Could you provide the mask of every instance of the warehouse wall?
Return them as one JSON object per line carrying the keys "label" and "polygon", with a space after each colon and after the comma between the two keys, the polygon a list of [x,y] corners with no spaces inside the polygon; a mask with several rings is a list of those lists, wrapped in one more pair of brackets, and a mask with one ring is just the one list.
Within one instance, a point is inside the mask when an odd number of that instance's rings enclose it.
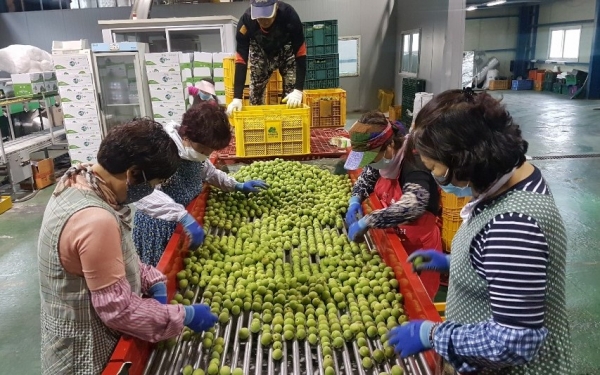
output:
{"label": "warehouse wall", "polygon": [[[339,36],[361,36],[360,77],[341,77],[341,87],[347,91],[347,111],[365,110],[377,107],[377,88],[392,88],[395,63],[396,21],[394,0],[287,0],[299,13],[303,21],[311,21],[337,19]],[[92,42],[102,42],[101,30],[97,23],[98,20],[129,19],[130,8],[101,8],[91,9],[14,13],[0,14],[0,48],[13,44],[30,44],[50,51],[53,40],[69,40],[85,38]],[[239,18],[248,6],[248,2],[236,2],[232,3],[158,6],[153,7],[152,18],[179,17],[195,17],[217,15],[233,15]]]}
{"label": "warehouse wall", "polygon": [[501,76],[510,76],[510,61],[516,59],[516,53],[518,29],[518,7],[501,7],[494,9],[483,9],[467,12],[465,35],[465,51],[480,51],[484,52],[488,59],[495,57],[501,62],[497,68]]}
{"label": "warehouse wall", "polygon": [[427,80],[426,87],[427,92],[438,93],[451,88],[460,88],[461,84],[462,56],[464,49],[465,15],[465,0],[422,0],[418,1],[410,0],[398,0],[397,4],[398,8],[398,20],[396,46],[397,61],[396,66],[395,91],[398,98],[401,98],[402,78],[405,78],[401,73],[401,58],[402,32],[411,30],[420,29],[421,33],[420,60],[418,77]]}
{"label": "warehouse wall", "polygon": [[[570,24],[577,21],[588,21],[581,24],[580,51],[579,64],[571,65],[560,65],[562,71],[569,71],[573,69],[578,69],[587,71],[591,53],[593,33],[593,24],[589,21],[594,19],[596,0],[563,0],[540,6],[540,12],[538,24],[542,25],[552,23],[552,26],[543,26],[538,28],[535,56],[537,60],[548,60],[550,37],[550,29],[554,27],[560,27],[561,23],[568,22],[570,27],[578,24]],[[552,68],[557,64],[537,64],[541,69]]]}

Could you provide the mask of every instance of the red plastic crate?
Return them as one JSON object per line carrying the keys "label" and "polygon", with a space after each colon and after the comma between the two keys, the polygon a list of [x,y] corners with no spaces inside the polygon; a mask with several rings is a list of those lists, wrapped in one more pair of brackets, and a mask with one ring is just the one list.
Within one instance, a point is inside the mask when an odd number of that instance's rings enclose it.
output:
{"label": "red plastic crate", "polygon": [[[424,288],[419,278],[412,270],[412,266],[407,263],[407,254],[398,237],[383,230],[370,230],[369,233],[386,264],[392,268],[399,283],[400,290],[404,297],[404,308],[410,319],[424,319],[438,322],[442,321],[439,314]],[[126,366],[130,366],[127,375],[142,375],[152,350],[153,345],[131,337],[123,337],[119,341],[107,366],[101,375],[121,375],[120,369]],[[168,299],[172,298],[176,292],[176,275],[183,267],[183,259],[187,253],[187,237],[182,234],[182,225],[178,224],[176,231],[169,242],[156,268],[167,275]],[[210,188],[206,185],[202,193],[187,206],[188,211],[202,223]],[[423,353],[431,370],[435,371],[440,358],[433,351]],[[373,195],[363,206],[366,212],[383,208],[378,199]],[[361,170],[349,172],[350,179],[355,183]],[[219,162],[214,155],[211,159],[214,165]],[[246,158],[244,162],[250,162]]]}

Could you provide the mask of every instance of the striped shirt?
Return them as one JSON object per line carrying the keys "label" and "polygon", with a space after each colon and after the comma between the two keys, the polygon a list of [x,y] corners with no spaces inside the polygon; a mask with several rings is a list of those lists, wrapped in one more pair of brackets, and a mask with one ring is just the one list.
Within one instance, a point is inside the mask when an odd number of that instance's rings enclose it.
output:
{"label": "striped shirt", "polygon": [[[471,262],[477,273],[487,282],[490,299],[491,310],[495,321],[507,327],[518,328],[539,328],[543,326],[544,318],[544,304],[546,284],[548,256],[549,248],[544,236],[535,220],[528,216],[516,213],[511,213],[497,216],[485,226],[483,230],[474,238],[471,247]],[[540,172],[537,168],[530,176],[516,185],[510,190],[520,190],[542,194],[551,194]],[[490,202],[484,202],[475,208],[474,215],[479,214]]]}
{"label": "striped shirt", "polygon": [[[497,369],[505,367],[522,365],[532,360],[541,348],[548,334],[548,330],[544,326],[544,307],[549,249],[544,236],[536,222],[533,218],[517,213],[508,213],[494,217],[473,239],[470,250],[471,263],[479,276],[487,281],[492,318],[487,321],[473,324],[461,324],[451,321],[446,321],[439,325],[435,332],[433,340],[436,352],[446,359],[461,373],[473,372],[483,369]],[[509,191],[521,190],[541,194],[551,194],[538,168],[534,172],[527,178],[511,188]],[[480,214],[486,206],[490,205],[493,201],[486,201],[477,206],[474,211],[474,215]]]}

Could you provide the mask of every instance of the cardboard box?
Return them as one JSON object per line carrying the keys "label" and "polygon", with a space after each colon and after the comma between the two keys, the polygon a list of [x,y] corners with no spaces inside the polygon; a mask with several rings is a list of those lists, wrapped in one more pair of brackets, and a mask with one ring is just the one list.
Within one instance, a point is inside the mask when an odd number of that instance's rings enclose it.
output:
{"label": "cardboard box", "polygon": [[9,85],[8,83],[11,79],[3,79],[5,80],[0,79],[0,89],[4,94],[4,98],[9,98],[14,97],[14,90],[12,84]]}
{"label": "cardboard box", "polygon": [[215,53],[211,54],[213,55],[213,68],[223,68],[223,61],[225,57],[229,57],[233,55],[230,53],[226,53],[222,52],[220,53]]}
{"label": "cardboard box", "polygon": [[160,119],[172,119],[177,121],[181,121],[181,119],[186,110],[185,104],[184,102],[172,103],[166,103],[153,103],[153,111],[155,120]]}
{"label": "cardboard box", "polygon": [[98,110],[94,102],[93,105],[78,103],[63,103],[63,111],[65,119],[94,119],[98,120]]}
{"label": "cardboard box", "polygon": [[177,85],[149,85],[150,91],[151,100],[154,102],[183,102],[185,99],[184,93],[184,89],[181,84]]}
{"label": "cardboard box", "polygon": [[180,62],[180,69],[182,77],[182,82],[184,82],[188,79],[192,77],[193,66],[193,54],[180,52],[179,60]]}
{"label": "cardboard box", "polygon": [[37,73],[11,74],[12,83],[14,92],[17,97],[25,96],[29,96],[42,93],[46,91],[44,83],[43,73],[40,72]]}
{"label": "cardboard box", "polygon": [[147,71],[148,85],[172,85],[177,84],[182,85],[181,74],[179,70],[173,72],[169,71],[161,72],[163,71],[153,72]]}
{"label": "cardboard box", "polygon": [[[32,159],[31,162],[33,177],[36,189],[42,189],[55,183],[56,182],[54,174],[54,160],[50,158],[38,160]],[[26,182],[21,184],[21,188],[29,190],[33,190],[31,183],[26,181]]]}
{"label": "cardboard box", "polygon": [[180,54],[177,52],[169,52],[167,53],[149,53],[145,54],[145,64],[148,68],[150,66],[173,67],[179,70],[179,65],[180,63],[179,58]]}
{"label": "cardboard box", "polygon": [[49,112],[48,116],[52,126],[60,126],[64,124],[64,116],[63,112],[62,107],[51,106],[50,110],[50,114]]}
{"label": "cardboard box", "polygon": [[46,81],[44,82],[45,92],[57,92],[59,88],[58,85],[58,81]]}
{"label": "cardboard box", "polygon": [[92,90],[85,90],[78,88],[70,88],[66,87],[68,88],[63,88],[60,92],[61,103],[76,103],[91,104],[96,102],[96,93]]}
{"label": "cardboard box", "polygon": [[213,55],[212,53],[202,52],[194,52],[193,57],[193,68],[202,67],[212,68],[213,64]]}
{"label": "cardboard box", "polygon": [[83,71],[73,70],[61,70],[56,72],[59,87],[93,87],[94,83],[91,73]]}
{"label": "cardboard box", "polygon": [[43,76],[44,82],[53,81],[57,81],[56,74],[54,71],[45,71],[47,72],[43,72]]}
{"label": "cardboard box", "polygon": [[20,183],[20,188],[24,190],[30,190],[30,191],[35,189],[40,190],[49,186],[53,185],[56,181],[54,174],[51,175],[35,177],[34,180],[34,187],[29,180]]}
{"label": "cardboard box", "polygon": [[75,135],[71,134],[67,134],[67,141],[69,150],[98,150],[102,141],[101,134],[99,133],[90,133],[83,135],[77,134]]}
{"label": "cardboard box", "polygon": [[70,134],[74,135],[79,134],[83,135],[90,134],[101,133],[101,128],[99,123],[98,118],[79,119],[67,118],[66,117],[64,121],[67,135]]}
{"label": "cardboard box", "polygon": [[68,70],[85,71],[91,74],[91,64],[89,58],[87,54],[66,54],[64,55],[53,55],[53,60],[54,66],[56,70]]}
{"label": "cardboard box", "polygon": [[97,162],[97,156],[98,150],[88,150],[72,149],[74,150],[69,150],[69,154],[71,159],[71,164],[88,163],[92,164]]}

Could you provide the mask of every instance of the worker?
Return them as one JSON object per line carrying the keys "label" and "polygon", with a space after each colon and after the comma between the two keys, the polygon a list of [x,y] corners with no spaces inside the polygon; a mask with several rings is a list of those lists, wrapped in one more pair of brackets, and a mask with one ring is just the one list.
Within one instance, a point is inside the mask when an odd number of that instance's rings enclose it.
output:
{"label": "worker", "polygon": [[203,243],[205,234],[204,229],[186,209],[190,202],[199,195],[205,182],[227,192],[240,191],[246,194],[257,192],[268,187],[264,181],[254,180],[241,183],[217,168],[208,160],[209,155],[228,146],[231,140],[230,124],[223,108],[209,103],[190,107],[183,116],[181,125],[171,122],[164,127],[177,146],[181,162],[175,174],[165,182],[151,194],[135,203],[137,209],[134,220],[133,239],[142,261],[153,266],[157,265],[167,244],[175,230],[177,223],[181,223],[185,232],[188,236],[190,248],[196,248]]}
{"label": "worker", "polygon": [[242,99],[248,66],[250,63],[250,105],[264,105],[265,90],[273,72],[278,69],[283,79],[283,87],[285,96],[283,100],[291,109],[302,105],[304,83],[306,72],[306,47],[302,23],[297,13],[292,6],[281,1],[273,0],[250,0],[251,5],[242,16],[237,24],[236,40],[237,44],[236,51],[234,82],[234,99],[228,106],[227,115],[242,109]]}
{"label": "worker", "polygon": [[198,83],[198,87],[194,86],[188,87],[188,93],[193,99],[192,105],[197,105],[208,102],[217,105],[219,104],[215,89],[215,84],[212,78],[204,78]]}
{"label": "worker", "polygon": [[390,332],[390,343],[403,358],[433,348],[459,373],[511,374],[572,374],[571,343],[565,297],[565,258],[567,245],[564,225],[550,190],[539,169],[526,161],[527,142],[522,138],[521,131],[501,102],[485,93],[475,94],[471,89],[447,91],[436,96],[419,113],[416,119],[414,136],[416,147],[423,162],[445,191],[460,196],[474,196],[461,212],[463,222],[453,240],[451,254],[447,256],[435,251],[422,250],[412,254],[409,261],[421,256],[423,262],[415,269],[449,272],[449,285],[446,308],[446,321],[440,324],[429,321],[413,321]]}
{"label": "worker", "polygon": [[[59,181],[45,210],[39,236],[38,252],[41,304],[41,366],[43,375],[75,374],[82,375],[102,373],[121,334],[132,336],[146,341],[155,342],[177,336],[182,332],[184,325],[198,332],[211,328],[218,319],[204,303],[186,306],[179,304],[167,304],[165,276],[153,267],[141,263],[131,241],[131,212],[128,205],[152,192],[153,186],[172,175],[176,171],[179,161],[176,145],[158,123],[144,118],[113,128],[101,143],[97,156],[98,162],[92,165],[81,164],[71,167]],[[142,294],[147,295],[154,298],[142,298]]]}
{"label": "worker", "polygon": [[[428,170],[414,153],[410,138],[395,124],[390,123],[382,112],[373,111],[363,115],[349,130],[352,149],[345,164],[346,170],[356,170],[364,167],[352,191],[346,215],[346,222],[349,228],[349,236],[352,241],[359,241],[369,228],[386,228],[399,236],[405,249],[408,254],[424,248],[435,249],[441,253],[442,247],[440,232],[437,222],[439,211],[439,193],[437,184]],[[430,298],[434,298],[440,286],[440,275],[436,272],[425,271],[421,273],[420,278]],[[373,193],[380,200],[384,208],[363,216],[362,202]],[[363,217],[358,220],[357,214]]]}

